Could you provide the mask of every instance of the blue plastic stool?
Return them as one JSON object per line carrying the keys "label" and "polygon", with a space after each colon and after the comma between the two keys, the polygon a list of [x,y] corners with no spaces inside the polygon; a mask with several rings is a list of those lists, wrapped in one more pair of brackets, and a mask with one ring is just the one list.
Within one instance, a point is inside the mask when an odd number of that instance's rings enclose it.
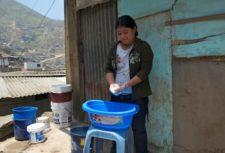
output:
{"label": "blue plastic stool", "polygon": [[[125,145],[127,134],[129,131],[129,129],[115,131],[111,131],[97,128],[91,125],[88,130],[86,135],[84,147],[84,153],[89,153],[90,149],[91,139],[92,137],[96,138],[100,138],[110,140],[112,140],[116,142],[116,152],[119,153],[125,153]],[[128,150],[127,151],[127,152],[132,153],[133,151],[132,147],[128,147],[132,149]],[[128,140],[129,141],[130,137]],[[132,144],[134,143],[129,143]],[[98,152],[100,152],[99,150]]]}

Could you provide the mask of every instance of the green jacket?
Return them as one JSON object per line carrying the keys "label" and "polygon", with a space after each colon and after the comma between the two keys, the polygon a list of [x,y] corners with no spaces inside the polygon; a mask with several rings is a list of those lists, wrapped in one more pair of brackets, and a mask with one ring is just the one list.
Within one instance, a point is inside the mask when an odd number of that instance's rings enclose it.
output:
{"label": "green jacket", "polygon": [[[133,92],[132,97],[133,100],[145,97],[151,95],[152,93],[148,77],[150,72],[152,68],[153,56],[154,56],[151,48],[149,44],[146,42],[140,39],[136,38],[133,48],[130,53],[129,58],[130,78],[133,78],[136,74],[142,81],[142,82],[132,87]],[[108,73],[110,72],[114,74],[114,79],[116,72],[117,68],[116,63],[116,49],[118,42],[110,51],[108,54],[107,63],[106,62],[105,72]]]}

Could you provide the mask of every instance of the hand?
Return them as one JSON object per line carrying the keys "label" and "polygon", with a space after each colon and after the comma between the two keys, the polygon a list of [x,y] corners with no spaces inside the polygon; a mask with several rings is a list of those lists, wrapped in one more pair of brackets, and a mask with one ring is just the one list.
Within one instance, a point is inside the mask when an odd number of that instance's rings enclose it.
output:
{"label": "hand", "polygon": [[115,83],[114,83],[112,84],[111,84],[109,89],[111,93],[115,95],[119,95],[120,93],[120,85]]}
{"label": "hand", "polygon": [[115,83],[111,84],[109,89],[111,92],[113,94],[117,96],[117,95],[121,94],[122,90],[123,90],[128,87],[127,82],[126,83],[118,84]]}
{"label": "hand", "polygon": [[128,87],[127,83],[121,83],[123,84],[119,84],[118,88],[116,90],[117,93],[121,94],[121,93],[124,89]]}
{"label": "hand", "polygon": [[118,89],[120,92],[126,88],[128,87],[127,82],[126,83],[120,84],[119,89]]}

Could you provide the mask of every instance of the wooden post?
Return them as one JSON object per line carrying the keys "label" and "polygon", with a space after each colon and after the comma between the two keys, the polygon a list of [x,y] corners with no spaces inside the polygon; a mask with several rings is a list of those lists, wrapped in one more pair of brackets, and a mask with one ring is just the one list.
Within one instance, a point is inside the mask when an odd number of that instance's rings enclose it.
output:
{"label": "wooden post", "polygon": [[82,104],[81,99],[83,99],[83,93],[81,89],[82,89],[83,85],[81,79],[82,81],[82,75],[80,72],[80,58],[78,44],[78,34],[77,30],[78,26],[77,21],[76,0],[64,0],[65,19],[65,43],[66,71],[67,75],[66,76],[67,82],[72,84],[73,92],[72,96],[73,98],[73,120],[83,121],[84,117],[84,113],[82,110]]}

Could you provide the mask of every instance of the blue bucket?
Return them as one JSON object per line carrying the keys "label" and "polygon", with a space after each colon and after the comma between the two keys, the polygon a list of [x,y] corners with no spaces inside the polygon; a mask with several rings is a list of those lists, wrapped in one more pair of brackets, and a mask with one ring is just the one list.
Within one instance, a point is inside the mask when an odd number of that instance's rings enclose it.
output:
{"label": "blue bucket", "polygon": [[16,140],[28,140],[29,138],[29,133],[27,131],[27,126],[33,123],[35,123],[36,119],[36,113],[38,108],[36,107],[29,106],[25,106],[23,107],[17,107],[12,109],[13,113],[14,129],[14,135]]}
{"label": "blue bucket", "polygon": [[71,136],[71,153],[83,153],[83,149],[85,141],[86,134],[88,130],[88,127],[86,126],[80,126],[72,128],[70,132]]}

